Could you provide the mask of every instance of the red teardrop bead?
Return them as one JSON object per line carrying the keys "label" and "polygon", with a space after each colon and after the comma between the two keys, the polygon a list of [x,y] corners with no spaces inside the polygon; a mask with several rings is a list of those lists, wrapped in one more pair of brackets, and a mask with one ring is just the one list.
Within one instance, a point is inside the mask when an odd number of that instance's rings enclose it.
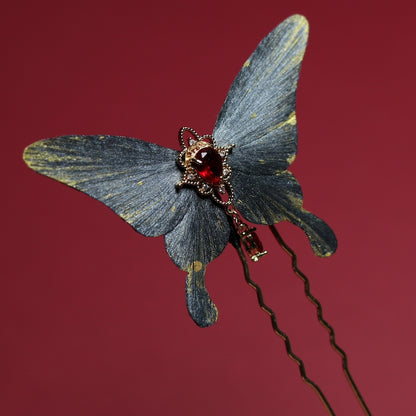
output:
{"label": "red teardrop bead", "polygon": [[219,183],[222,174],[223,168],[223,162],[221,157],[215,149],[211,147],[205,147],[197,152],[195,156],[194,155],[193,165],[201,177],[207,182],[215,185]]}

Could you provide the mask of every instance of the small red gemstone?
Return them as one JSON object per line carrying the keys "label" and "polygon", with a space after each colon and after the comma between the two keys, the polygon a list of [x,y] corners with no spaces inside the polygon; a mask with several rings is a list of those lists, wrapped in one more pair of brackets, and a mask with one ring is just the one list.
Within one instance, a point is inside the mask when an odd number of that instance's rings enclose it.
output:
{"label": "small red gemstone", "polygon": [[254,243],[258,250],[258,252],[262,252],[263,250],[263,246],[259,238],[256,233],[252,232],[251,235]]}
{"label": "small red gemstone", "polygon": [[243,241],[249,255],[252,256],[258,254],[259,254],[263,251],[263,247],[261,242],[256,233],[252,231],[251,232],[243,236]]}
{"label": "small red gemstone", "polygon": [[223,162],[221,157],[215,149],[211,147],[205,147],[197,152],[195,156],[194,155],[193,165],[198,172],[201,177],[207,182],[211,184],[218,184],[220,180],[220,176],[222,175],[223,166]]}

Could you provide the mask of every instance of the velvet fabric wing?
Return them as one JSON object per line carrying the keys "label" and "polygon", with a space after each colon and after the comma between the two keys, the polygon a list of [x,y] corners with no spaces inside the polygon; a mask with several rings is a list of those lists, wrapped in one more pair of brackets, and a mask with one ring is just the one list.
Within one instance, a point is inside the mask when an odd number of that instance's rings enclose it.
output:
{"label": "velvet fabric wing", "polygon": [[87,194],[109,206],[112,210],[142,234],[146,236],[156,236],[165,234],[173,229],[183,217],[192,203],[192,192],[176,193],[175,184],[180,178],[180,173],[176,166],[175,160],[177,152],[154,144],[130,138],[113,136],[64,136],[56,138],[39,141],[26,148],[24,158],[30,167],[38,172],[68,185]]}
{"label": "velvet fabric wing", "polygon": [[296,156],[297,146],[297,133],[295,109],[298,77],[308,38],[308,22],[303,16],[295,15],[285,20],[263,39],[252,54],[246,61],[233,83],[217,119],[213,135],[220,146],[235,144],[236,146],[229,158],[231,167],[250,174],[270,174],[286,169]]}
{"label": "velvet fabric wing", "polygon": [[29,167],[42,174],[64,183],[101,201],[127,222],[137,231],[146,236],[156,236],[165,234],[165,241],[167,252],[177,266],[188,273],[186,284],[186,291],[188,310],[195,322],[200,326],[208,326],[217,320],[217,309],[210,299],[204,285],[205,266],[221,253],[228,242],[230,230],[225,213],[208,199],[201,199],[193,189],[176,190],[176,184],[180,181],[181,173],[175,161],[179,152],[132,138],[113,136],[65,136],[36,142],[25,149],[24,158]]}
{"label": "velvet fabric wing", "polygon": [[280,221],[287,220],[302,228],[308,237],[315,255],[328,256],[335,252],[337,245],[336,237],[328,225],[322,220],[304,209],[301,188],[294,176],[285,170],[296,157],[297,145],[297,132],[295,106],[297,85],[300,68],[308,37],[308,22],[303,16],[295,15],[288,18],[263,39],[247,61],[234,81],[218,117],[213,134],[219,144],[225,146],[235,142],[236,146],[229,158],[229,163],[233,171],[232,183],[236,194],[236,205],[243,217],[254,223],[271,225]]}

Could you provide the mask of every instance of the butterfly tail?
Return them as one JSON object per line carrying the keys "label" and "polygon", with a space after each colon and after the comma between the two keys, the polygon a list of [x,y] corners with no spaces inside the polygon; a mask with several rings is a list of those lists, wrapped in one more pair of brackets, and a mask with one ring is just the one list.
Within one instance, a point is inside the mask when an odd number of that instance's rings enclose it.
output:
{"label": "butterfly tail", "polygon": [[290,222],[299,227],[304,231],[308,238],[315,255],[322,257],[329,257],[337,250],[337,240],[335,235],[331,228],[321,219],[312,213],[301,207],[299,208],[292,207],[291,211],[287,213],[287,218]]}
{"label": "butterfly tail", "polygon": [[206,266],[199,262],[195,262],[188,272],[186,280],[186,299],[188,311],[190,315],[196,324],[201,327],[206,327],[210,326],[216,322],[218,318],[218,311],[215,305],[212,301],[205,286],[205,276]]}

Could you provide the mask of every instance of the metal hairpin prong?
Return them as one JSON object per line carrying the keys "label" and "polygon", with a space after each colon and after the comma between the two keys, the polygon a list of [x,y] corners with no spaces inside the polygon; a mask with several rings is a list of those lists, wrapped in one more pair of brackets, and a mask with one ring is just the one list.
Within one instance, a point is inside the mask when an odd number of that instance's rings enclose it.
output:
{"label": "metal hairpin prong", "polygon": [[304,283],[304,293],[308,300],[316,307],[318,322],[329,332],[330,344],[335,351],[339,354],[342,360],[342,367],[346,377],[360,405],[367,416],[371,416],[371,413],[351,375],[348,366],[347,356],[343,349],[336,343],[335,336],[335,332],[333,328],[323,317],[323,312],[321,304],[311,293],[309,280],[305,274],[297,267],[297,257],[294,251],[287,245],[274,225],[271,225],[270,228],[272,233],[279,244],[290,256],[292,261],[292,268],[294,272]]}
{"label": "metal hairpin prong", "polygon": [[326,397],[318,385],[307,376],[304,364],[302,360],[298,356],[293,353],[290,341],[288,335],[279,328],[275,312],[264,302],[262,291],[259,285],[251,279],[248,265],[240,245],[233,244],[237,251],[243,267],[245,280],[256,292],[259,305],[263,311],[264,311],[269,315],[274,332],[284,340],[287,355],[298,365],[301,377],[305,383],[312,387],[318,395],[331,416],[336,416]]}

